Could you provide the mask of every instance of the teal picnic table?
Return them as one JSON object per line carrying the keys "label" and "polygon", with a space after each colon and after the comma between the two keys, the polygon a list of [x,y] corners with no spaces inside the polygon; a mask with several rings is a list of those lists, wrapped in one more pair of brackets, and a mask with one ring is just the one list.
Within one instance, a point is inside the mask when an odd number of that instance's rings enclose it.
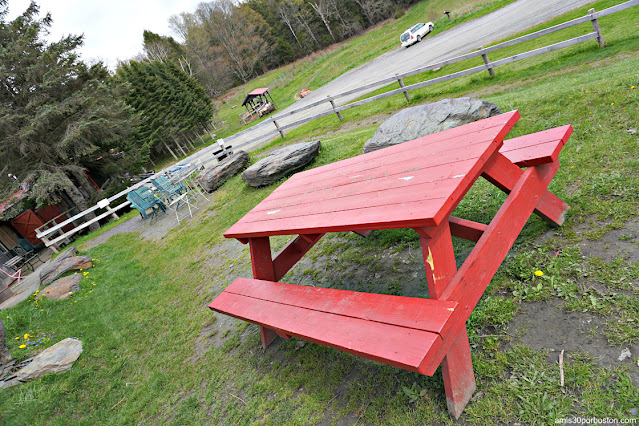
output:
{"label": "teal picnic table", "polygon": [[[263,347],[267,346],[278,336],[285,338],[296,337],[421,374],[430,375],[441,365],[449,413],[457,419],[476,388],[466,327],[467,320],[528,219],[533,212],[555,225],[562,225],[568,205],[546,189],[559,167],[558,155],[573,130],[570,125],[503,141],[520,116],[514,111],[380,150],[296,174],[274,191],[228,230],[224,235],[250,245],[253,279],[238,278],[209,305],[212,310],[260,325]],[[376,294],[289,284],[278,282],[326,232],[363,231],[411,227],[419,234],[430,299]],[[450,215],[480,176],[509,194],[490,223],[483,224]],[[452,235],[477,243],[461,267],[457,270],[452,241]],[[276,235],[297,235],[288,245],[274,256],[268,238]]]}

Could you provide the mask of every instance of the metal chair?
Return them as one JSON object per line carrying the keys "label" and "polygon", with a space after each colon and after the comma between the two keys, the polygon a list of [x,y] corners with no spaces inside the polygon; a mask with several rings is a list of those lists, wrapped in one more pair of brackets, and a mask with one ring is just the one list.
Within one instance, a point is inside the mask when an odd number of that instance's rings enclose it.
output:
{"label": "metal chair", "polygon": [[162,201],[155,197],[151,192],[149,188],[144,187],[137,190],[132,191],[127,194],[127,200],[131,202],[133,207],[136,208],[144,219],[149,219],[145,211],[152,209],[151,222],[156,216],[159,209],[166,214],[166,208]]}

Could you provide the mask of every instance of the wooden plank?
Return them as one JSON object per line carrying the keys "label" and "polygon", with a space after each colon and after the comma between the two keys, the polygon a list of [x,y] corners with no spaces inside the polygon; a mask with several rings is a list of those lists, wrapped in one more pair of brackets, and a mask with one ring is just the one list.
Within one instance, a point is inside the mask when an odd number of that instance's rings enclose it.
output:
{"label": "wooden plank", "polygon": [[455,302],[409,297],[378,294],[290,284],[261,280],[238,278],[226,288],[224,292],[281,304],[284,310],[288,305],[337,315],[356,318],[440,334],[448,321],[454,321],[456,317],[454,309],[458,306]]}
{"label": "wooden plank", "polygon": [[430,350],[435,351],[441,344],[441,339],[438,334],[411,328],[406,328],[368,320],[343,316],[292,306],[287,306],[269,301],[223,292],[208,306],[213,310],[256,324],[267,329],[277,330],[282,334],[298,337],[316,343],[331,347],[362,357],[418,373],[419,366]]}
{"label": "wooden plank", "polygon": [[274,280],[278,281],[304,256],[321,238],[325,234],[316,234],[308,235],[302,234],[289,243],[289,244],[276,255],[273,261],[274,272]]}
{"label": "wooden plank", "polygon": [[[501,129],[502,125],[498,124],[487,129],[463,129],[455,133],[437,134],[396,145],[324,166],[312,169],[296,174],[281,186],[277,192],[282,192],[281,187],[289,191],[296,187],[314,185],[313,188],[319,187],[338,178],[368,171],[379,174],[379,166],[389,167],[397,166],[404,167],[407,161],[419,163],[424,168],[441,165],[441,158],[453,158],[459,161],[472,158],[477,156],[477,150],[481,150],[487,144],[495,140],[497,132]],[[411,170],[413,166],[404,169]]]}
{"label": "wooden plank", "polygon": [[[559,226],[564,222],[566,213],[569,208],[569,206],[550,191],[546,190],[535,208],[534,213],[550,223]],[[516,184],[523,172],[519,167],[513,164],[504,157],[506,161],[502,161],[501,167],[494,167],[488,172],[485,171],[482,176],[506,193],[510,193],[512,189]]]}
{"label": "wooden plank", "polygon": [[[430,151],[431,145],[442,145],[444,151],[446,148],[455,149],[456,144],[463,143],[459,140],[469,139],[466,143],[471,144],[494,139],[496,134],[506,123],[519,118],[519,114],[516,110],[503,114],[446,130],[410,141],[347,159],[331,164],[297,173],[295,177],[301,182],[302,177],[308,178],[312,176],[316,178],[323,173],[335,173],[343,169],[349,170],[355,164],[364,164],[369,163],[379,158],[385,158],[405,152],[415,155],[415,150],[419,148],[422,155],[427,155],[420,150]],[[388,164],[394,162],[387,159]],[[444,144],[447,140],[448,144]]]}
{"label": "wooden plank", "polygon": [[514,150],[503,152],[504,156],[515,164],[520,167],[526,167],[544,164],[554,162],[558,157],[560,152],[563,147],[557,140],[553,142],[548,142],[530,147],[521,148]]}
{"label": "wooden plank", "polygon": [[487,227],[487,225],[451,216],[449,219],[450,229],[451,234],[456,237],[464,239],[470,241],[477,242],[481,237],[485,231]]}
{"label": "wooden plank", "polygon": [[[97,216],[90,221],[88,221],[76,227],[54,239],[46,243],[47,247],[55,244],[63,240],[85,228],[94,223],[108,216],[113,213],[108,211],[98,216]],[[126,201],[112,209],[112,211],[116,211],[127,206],[131,204],[130,201]],[[61,225],[66,223],[69,221],[65,221]],[[55,228],[59,229],[57,225]]]}
{"label": "wooden plank", "polygon": [[328,197],[335,198],[366,193],[378,188],[382,190],[403,188],[409,186],[439,182],[452,179],[459,179],[455,176],[466,173],[477,159],[468,159],[432,167],[420,167],[419,162],[412,160],[405,163],[391,164],[388,168],[362,171],[333,177],[328,181],[318,181],[305,187],[297,185],[293,188],[286,186],[280,191],[273,191],[273,197],[267,197],[252,210],[257,211],[271,210],[280,207],[324,200]]}
{"label": "wooden plank", "polygon": [[[435,203],[439,200],[448,198],[463,178],[463,177],[435,182],[428,182],[416,185],[407,185],[400,187],[385,189],[370,188],[368,191],[354,194],[348,194],[347,188],[336,191],[325,191],[327,197],[323,200],[315,194],[307,203],[306,198],[299,197],[299,201],[291,205],[285,205],[279,204],[272,207],[275,211],[261,206],[259,210],[252,210],[241,219],[243,223],[261,222],[287,218],[294,218],[318,214],[357,210],[363,208],[389,206],[397,204],[431,200]],[[346,191],[344,195],[338,194]],[[360,190],[365,191],[366,187]]]}
{"label": "wooden plank", "polygon": [[552,162],[558,158],[559,153],[572,133],[572,126],[568,125],[511,139],[505,140],[500,151],[503,154],[514,163],[521,167],[527,167]]}
{"label": "wooden plank", "polygon": [[355,215],[354,211],[345,211],[308,215],[295,218],[271,220],[267,222],[238,222],[223,235],[227,238],[237,238],[256,237],[274,235],[284,235],[366,230],[401,228],[408,228],[432,226],[437,224],[433,218],[436,214],[433,200],[421,201],[423,202],[401,203],[396,205],[366,208],[358,209]]}

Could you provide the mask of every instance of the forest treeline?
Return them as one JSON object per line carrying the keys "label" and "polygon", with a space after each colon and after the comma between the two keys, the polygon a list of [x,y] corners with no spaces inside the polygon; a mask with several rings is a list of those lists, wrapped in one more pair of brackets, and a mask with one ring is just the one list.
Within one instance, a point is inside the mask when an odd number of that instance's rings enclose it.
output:
{"label": "forest treeline", "polygon": [[194,12],[185,12],[171,17],[169,23],[177,38],[161,36],[148,32],[144,32],[144,49],[148,59],[164,62],[169,61],[180,67],[183,71],[199,80],[211,97],[218,97],[232,87],[247,82],[258,75],[357,34],[369,27],[392,16],[399,15],[415,0],[249,0],[239,3],[228,0],[215,0],[200,3]]}

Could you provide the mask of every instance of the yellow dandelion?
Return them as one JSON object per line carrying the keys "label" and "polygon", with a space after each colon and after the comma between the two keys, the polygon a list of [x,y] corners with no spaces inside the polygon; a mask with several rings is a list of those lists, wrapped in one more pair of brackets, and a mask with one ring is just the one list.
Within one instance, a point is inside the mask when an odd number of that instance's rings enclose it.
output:
{"label": "yellow dandelion", "polygon": [[26,339],[28,339],[30,335],[27,333],[28,334],[24,334],[23,338]]}
{"label": "yellow dandelion", "polygon": [[70,290],[69,295],[72,295],[74,293],[71,291]]}
{"label": "yellow dandelion", "polygon": [[27,345],[23,344],[18,347],[21,349],[26,348],[26,346]]}
{"label": "yellow dandelion", "polygon": [[631,89],[635,89],[636,86],[632,85],[634,86],[631,86]]}
{"label": "yellow dandelion", "polygon": [[15,336],[15,340],[19,340],[20,338],[20,336],[16,337]]}
{"label": "yellow dandelion", "polygon": [[614,104],[614,102],[613,102],[609,105],[613,106]]}
{"label": "yellow dandelion", "polygon": [[543,276],[543,272],[540,270],[536,270],[534,274],[539,277]]}

